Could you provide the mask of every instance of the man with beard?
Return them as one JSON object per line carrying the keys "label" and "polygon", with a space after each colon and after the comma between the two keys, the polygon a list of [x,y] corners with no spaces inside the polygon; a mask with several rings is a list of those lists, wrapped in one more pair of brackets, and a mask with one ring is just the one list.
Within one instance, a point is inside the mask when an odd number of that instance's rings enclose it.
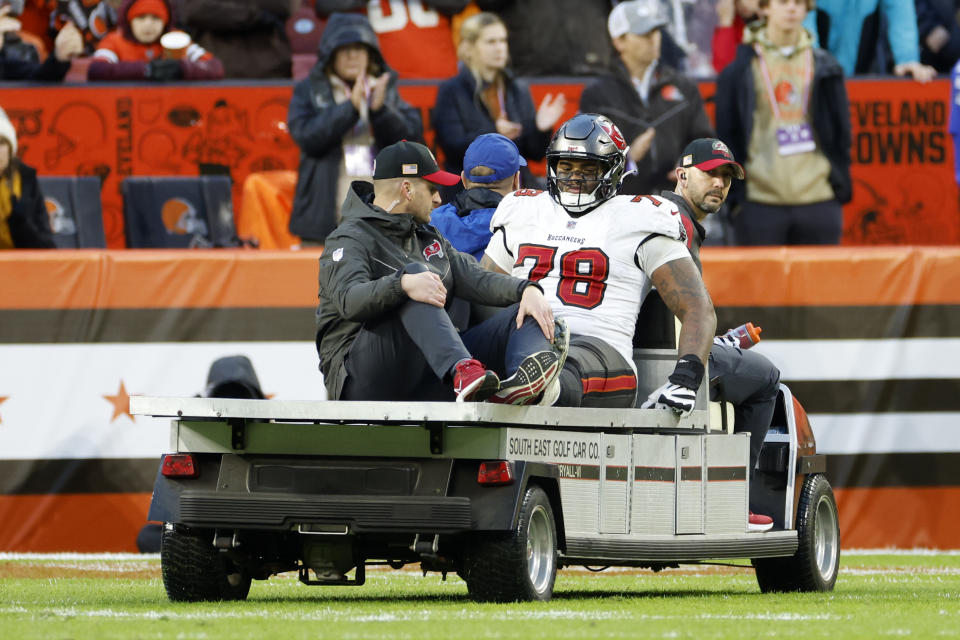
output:
{"label": "man with beard", "polygon": [[[709,355],[709,372],[715,384],[711,384],[711,400],[723,399],[734,405],[735,432],[749,432],[751,437],[749,465],[752,483],[758,458],[774,412],[780,376],[779,370],[764,356],[753,351],[743,350],[736,339],[726,335],[716,336]],[[743,169],[735,160],[728,147],[717,138],[699,138],[690,143],[683,151],[676,170],[678,181],[675,190],[662,192],[661,196],[677,206],[683,219],[689,251],[696,265],[702,270],[699,254],[699,249],[705,238],[705,230],[700,223],[710,214],[719,210],[726,198],[734,178],[741,180],[745,177]],[[749,527],[750,531],[764,531],[770,529],[773,523],[771,517],[750,512]]]}

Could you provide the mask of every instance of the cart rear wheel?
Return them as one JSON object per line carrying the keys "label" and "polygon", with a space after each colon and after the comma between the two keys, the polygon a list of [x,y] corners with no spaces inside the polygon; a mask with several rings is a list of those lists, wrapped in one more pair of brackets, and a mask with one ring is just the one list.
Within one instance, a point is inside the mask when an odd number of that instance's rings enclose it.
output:
{"label": "cart rear wheel", "polygon": [[516,530],[503,534],[497,533],[478,536],[465,558],[464,576],[471,597],[479,601],[545,601],[551,598],[557,570],[557,538],[555,521],[549,498],[539,486],[531,485],[525,493]]}
{"label": "cart rear wheel", "polygon": [[787,558],[766,558],[753,560],[760,589],[764,592],[777,591],[831,591],[835,584],[839,567],[840,551],[840,535],[836,502],[830,484],[821,473],[806,476],[800,498],[797,517],[797,527],[799,546],[794,556]]}
{"label": "cart rear wheel", "polygon": [[165,528],[161,541],[161,565],[163,582],[169,599],[173,601],[204,601],[243,600],[247,597],[251,583],[251,577],[212,545],[212,534],[206,539],[181,531]]}

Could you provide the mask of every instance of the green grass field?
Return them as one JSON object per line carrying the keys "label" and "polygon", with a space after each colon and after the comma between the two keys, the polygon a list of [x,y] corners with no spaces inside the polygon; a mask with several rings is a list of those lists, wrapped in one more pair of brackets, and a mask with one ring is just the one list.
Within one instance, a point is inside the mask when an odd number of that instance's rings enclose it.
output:
{"label": "green grass field", "polygon": [[645,571],[610,570],[597,574],[580,569],[562,570],[559,575],[551,603],[477,604],[468,599],[464,582],[452,575],[444,583],[437,574],[422,575],[414,571],[368,570],[366,586],[358,587],[307,587],[288,574],[253,584],[248,601],[236,603],[172,604],[165,597],[156,556],[18,556],[0,553],[0,635],[1,639],[174,638],[178,639],[253,638],[406,638],[417,640],[448,638],[765,638],[874,638],[904,636],[919,638],[960,637],[960,554],[844,554],[835,592],[820,594],[760,594],[752,569],[689,565],[655,574]]}

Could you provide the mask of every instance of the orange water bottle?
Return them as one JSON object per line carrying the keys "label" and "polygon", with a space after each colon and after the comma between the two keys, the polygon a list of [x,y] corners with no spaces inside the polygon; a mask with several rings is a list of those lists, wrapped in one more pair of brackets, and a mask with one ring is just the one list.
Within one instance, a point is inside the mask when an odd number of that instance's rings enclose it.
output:
{"label": "orange water bottle", "polygon": [[762,328],[749,322],[728,331],[725,335],[731,337],[738,342],[741,349],[749,349],[761,340],[760,335]]}

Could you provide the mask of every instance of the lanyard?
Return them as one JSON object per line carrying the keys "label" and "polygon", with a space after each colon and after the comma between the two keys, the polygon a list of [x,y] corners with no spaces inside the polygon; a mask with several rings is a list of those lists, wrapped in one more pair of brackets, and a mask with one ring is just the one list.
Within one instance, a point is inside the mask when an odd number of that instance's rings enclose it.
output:
{"label": "lanyard", "polygon": [[[762,47],[759,44],[754,46],[758,55],[761,74],[763,77],[767,92],[767,96],[771,106],[775,119],[779,121],[781,119],[779,107],[777,102],[768,67],[766,63]],[[806,113],[810,93],[812,70],[812,48],[807,48],[805,52],[804,61],[804,69],[803,73],[804,83],[802,94],[802,113]]]}

